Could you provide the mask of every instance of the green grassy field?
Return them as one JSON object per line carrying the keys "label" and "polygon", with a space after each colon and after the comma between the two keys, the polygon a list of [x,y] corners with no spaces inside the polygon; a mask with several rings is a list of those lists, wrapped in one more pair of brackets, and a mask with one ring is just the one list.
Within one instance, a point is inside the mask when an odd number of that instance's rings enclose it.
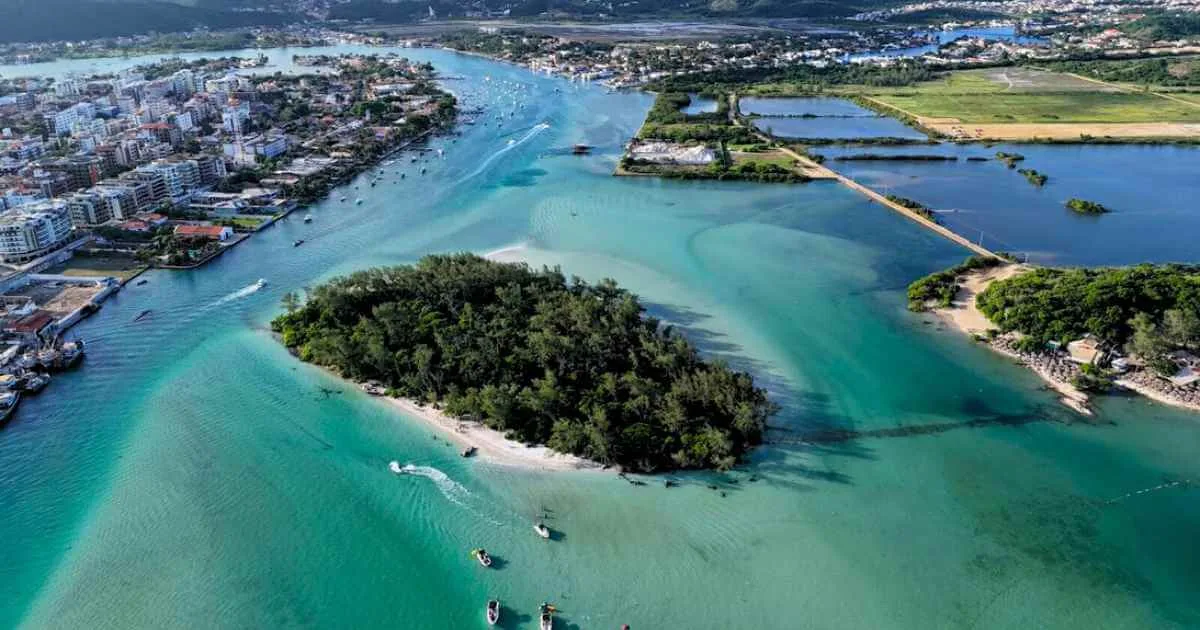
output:
{"label": "green grassy field", "polygon": [[1148,94],[1135,93],[1085,92],[1034,93],[1030,92],[986,93],[953,93],[942,89],[930,90],[918,85],[915,89],[872,96],[878,100],[923,117],[954,118],[971,123],[1021,123],[1087,122],[1096,123],[1172,122],[1200,122],[1200,108]]}
{"label": "green grassy field", "polygon": [[123,280],[131,277],[147,266],[131,257],[119,256],[90,256],[76,255],[65,263],[49,269],[45,273],[72,276],[98,277],[112,276]]}

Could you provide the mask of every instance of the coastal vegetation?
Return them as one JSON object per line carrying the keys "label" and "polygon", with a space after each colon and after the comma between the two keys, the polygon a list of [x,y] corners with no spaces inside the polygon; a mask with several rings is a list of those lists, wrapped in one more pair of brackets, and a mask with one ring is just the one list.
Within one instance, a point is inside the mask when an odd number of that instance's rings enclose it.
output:
{"label": "coastal vegetation", "polygon": [[1048,180],[1048,176],[1034,169],[1019,169],[1018,172],[1026,178],[1032,185],[1039,187],[1044,186]]}
{"label": "coastal vegetation", "polygon": [[962,275],[972,271],[994,267],[1006,262],[996,258],[974,255],[958,265],[929,275],[912,282],[907,289],[908,309],[915,312],[925,311],[931,308],[945,308],[950,306],[959,288],[958,280]]}
{"label": "coastal vegetation", "polygon": [[936,214],[930,209],[921,203],[911,199],[890,194],[885,196],[891,202],[904,207],[910,210],[924,218],[934,223],[938,222]]}
{"label": "coastal vegetation", "polygon": [[1098,215],[1111,212],[1110,209],[1096,202],[1089,201],[1076,198],[1071,198],[1065,204],[1066,207],[1079,214]]}
{"label": "coastal vegetation", "polygon": [[1103,60],[1061,61],[1048,64],[1053,69],[1086,76],[1109,82],[1154,86],[1175,87],[1200,86],[1200,57],[1173,57],[1168,58],[1133,59],[1129,60]]}
{"label": "coastal vegetation", "polygon": [[1003,162],[1011,169],[1015,168],[1017,163],[1022,161],[1026,158],[1021,154],[1002,152],[997,152],[995,155],[996,159]]}
{"label": "coastal vegetation", "polygon": [[271,326],[302,360],[331,368],[348,378],[384,382],[395,395],[442,405],[450,416],[478,421],[517,440],[548,445],[552,449],[635,470],[649,471],[676,468],[728,468],[761,440],[767,418],[776,408],[748,374],[736,372],[719,362],[706,361],[682,335],[646,314],[637,298],[608,279],[592,286],[576,278],[569,281],[557,269],[536,271],[523,264],[502,264],[469,254],[427,256],[414,265],[372,269],[333,280],[312,290],[302,305],[293,300]]}
{"label": "coastal vegetation", "polygon": [[1028,349],[1044,348],[1051,340],[1063,344],[1088,334],[1115,347],[1125,347],[1135,354],[1157,362],[1171,348],[1200,348],[1200,267],[1176,265],[1140,265],[1126,268],[1074,269],[1038,268],[1011,278],[994,282],[977,297],[977,306],[983,314],[1003,331],[1017,331],[1023,335],[1021,344]]}

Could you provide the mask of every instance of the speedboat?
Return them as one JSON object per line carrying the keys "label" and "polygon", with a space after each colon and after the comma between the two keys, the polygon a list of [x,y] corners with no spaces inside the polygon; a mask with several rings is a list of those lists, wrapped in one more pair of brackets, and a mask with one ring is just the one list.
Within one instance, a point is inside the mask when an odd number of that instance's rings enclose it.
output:
{"label": "speedboat", "polygon": [[475,446],[468,446],[461,451],[461,455],[464,459],[472,456],[476,453],[477,449]]}
{"label": "speedboat", "polygon": [[393,460],[389,464],[389,468],[393,473],[398,474],[403,474],[404,470],[403,469],[398,461]]}
{"label": "speedboat", "polygon": [[539,626],[540,630],[552,630],[553,626],[553,613],[556,609],[552,604],[542,603],[539,608]]}
{"label": "speedboat", "polygon": [[361,205],[363,202],[364,201],[360,198],[358,198],[355,200],[355,204],[357,205]]}
{"label": "speedboat", "polygon": [[149,280],[143,279],[141,279],[136,282],[136,286],[141,286],[147,284]]}
{"label": "speedboat", "polygon": [[140,312],[132,321],[136,322],[140,321],[150,315],[152,311],[148,309]]}
{"label": "speedboat", "polygon": [[255,282],[255,286],[257,289],[261,289],[267,285],[267,280],[264,278],[260,278]]}
{"label": "speedboat", "polygon": [[311,214],[307,214],[303,219],[304,224],[305,223],[310,223],[314,220]]}
{"label": "speedboat", "polygon": [[481,565],[486,568],[491,566],[493,562],[492,559],[485,549],[480,548],[478,549],[474,549],[472,553]]}
{"label": "speedboat", "polygon": [[496,625],[500,618],[500,604],[499,600],[488,600],[485,614],[488,625]]}
{"label": "speedboat", "polygon": [[534,530],[538,535],[544,539],[549,539],[551,534],[549,528],[545,524],[541,522],[537,522],[534,526]]}
{"label": "speedboat", "polygon": [[293,242],[293,247],[298,247],[306,242],[302,239],[298,239]]}

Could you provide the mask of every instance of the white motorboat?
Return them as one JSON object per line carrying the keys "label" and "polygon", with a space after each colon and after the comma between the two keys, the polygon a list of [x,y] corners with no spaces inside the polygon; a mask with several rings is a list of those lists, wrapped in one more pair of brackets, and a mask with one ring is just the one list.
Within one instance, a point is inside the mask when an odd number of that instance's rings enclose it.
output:
{"label": "white motorboat", "polygon": [[499,600],[488,600],[485,613],[488,625],[496,625],[500,618],[500,609],[501,609]]}
{"label": "white motorboat", "polygon": [[534,530],[538,535],[544,539],[549,539],[551,535],[549,528],[542,522],[539,522],[534,525]]}

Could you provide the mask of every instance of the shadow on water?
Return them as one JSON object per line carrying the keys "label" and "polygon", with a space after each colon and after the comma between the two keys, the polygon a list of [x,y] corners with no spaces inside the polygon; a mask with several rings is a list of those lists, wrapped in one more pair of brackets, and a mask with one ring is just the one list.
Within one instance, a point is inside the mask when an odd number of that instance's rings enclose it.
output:
{"label": "shadow on water", "polygon": [[[773,440],[771,436],[777,432],[806,434],[813,431],[833,431],[854,432],[853,421],[833,411],[830,398],[826,394],[798,390],[791,383],[771,370],[769,364],[747,357],[740,345],[728,341],[725,336],[702,327],[708,315],[688,308],[657,303],[643,302],[649,315],[656,317],[682,334],[706,356],[724,361],[731,369],[752,374],[758,386],[766,390],[771,400],[781,407],[781,414],[769,422],[764,443],[778,448],[761,448],[753,454],[753,464],[759,480],[797,490],[812,490],[804,481],[846,484],[852,481],[843,473],[802,463],[794,455],[802,447],[809,452],[814,452],[811,443]],[[858,459],[871,459],[870,449],[860,444],[845,443],[836,445],[823,445],[819,454],[826,457],[842,456]],[[687,482],[705,485],[718,492],[727,494],[734,485],[715,477],[697,477]],[[817,458],[804,458],[813,462]]]}
{"label": "shadow on water", "polygon": [[507,629],[514,629],[519,627],[523,627],[533,622],[533,615],[526,613],[521,613],[508,606],[501,605],[501,612],[500,619],[496,625],[500,628]]}

